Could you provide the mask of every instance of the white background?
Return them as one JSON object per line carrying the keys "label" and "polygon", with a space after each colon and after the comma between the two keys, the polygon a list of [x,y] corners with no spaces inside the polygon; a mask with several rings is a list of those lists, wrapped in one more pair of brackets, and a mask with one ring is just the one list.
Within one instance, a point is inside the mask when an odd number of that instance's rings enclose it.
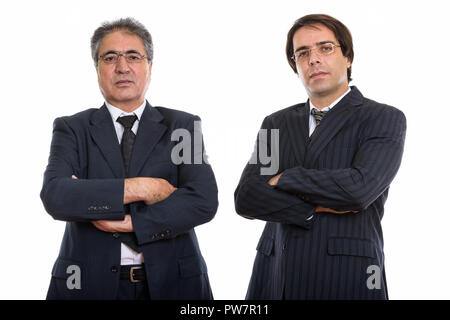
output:
{"label": "white background", "polygon": [[353,82],[366,97],[398,107],[407,115],[408,129],[402,166],[391,187],[383,221],[388,288],[391,299],[450,299],[450,278],[449,239],[450,211],[448,207],[450,177],[448,171],[449,86],[450,58],[448,16],[444,1],[191,1],[110,1],[68,2],[61,1],[2,1],[0,12],[1,197],[0,262],[0,299],[44,299],[50,279],[50,271],[57,256],[65,222],[54,221],[44,210],[39,195],[49,150],[53,119],[59,116],[70,115],[88,108],[101,106],[103,99],[99,91],[89,47],[91,34],[103,21],[130,16],[142,22],[153,35],[155,53],[152,80],[147,96],[151,104],[184,110],[201,116],[205,143],[218,183],[220,204],[215,220],[196,229],[202,251],[207,263],[212,287],[216,299],[244,299],[263,222],[241,218],[234,211],[233,193],[243,169],[250,156],[258,129],[264,117],[277,110],[307,100],[300,81],[288,66],[284,52],[286,33],[296,19],[309,13],[327,13],[344,22],[353,34],[355,57],[353,65]]}

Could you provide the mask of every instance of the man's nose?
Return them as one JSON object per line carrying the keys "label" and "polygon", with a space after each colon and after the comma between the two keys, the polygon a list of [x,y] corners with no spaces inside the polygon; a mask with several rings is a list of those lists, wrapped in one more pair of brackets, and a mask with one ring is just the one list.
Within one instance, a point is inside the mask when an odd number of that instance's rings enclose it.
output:
{"label": "man's nose", "polygon": [[121,73],[128,73],[130,70],[129,66],[126,60],[125,56],[119,56],[115,68],[116,72]]}
{"label": "man's nose", "polygon": [[309,60],[309,64],[312,65],[316,64],[321,63],[321,56],[315,51],[317,50],[312,49],[310,52]]}

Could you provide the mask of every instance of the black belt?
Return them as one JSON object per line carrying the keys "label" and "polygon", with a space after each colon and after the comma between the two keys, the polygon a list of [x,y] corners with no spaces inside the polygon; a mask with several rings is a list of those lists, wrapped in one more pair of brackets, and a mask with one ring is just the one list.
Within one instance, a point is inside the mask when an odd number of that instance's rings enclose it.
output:
{"label": "black belt", "polygon": [[128,280],[133,283],[136,283],[141,282],[146,280],[146,277],[145,268],[143,264],[139,265],[122,265],[120,268],[120,279],[123,280]]}

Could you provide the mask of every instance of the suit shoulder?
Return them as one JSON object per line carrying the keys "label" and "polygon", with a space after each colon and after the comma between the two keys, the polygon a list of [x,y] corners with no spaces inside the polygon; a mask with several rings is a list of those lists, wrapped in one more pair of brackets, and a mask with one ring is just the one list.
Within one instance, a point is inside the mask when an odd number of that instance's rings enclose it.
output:
{"label": "suit shoulder", "polygon": [[405,117],[403,112],[399,109],[390,105],[382,103],[366,98],[364,98],[364,102],[363,104],[366,112],[370,112],[378,114],[386,114],[395,115],[403,117]]}
{"label": "suit shoulder", "polygon": [[286,115],[291,113],[300,108],[305,107],[306,103],[299,103],[279,110],[274,112],[266,117],[276,121],[280,119]]}
{"label": "suit shoulder", "polygon": [[169,120],[190,121],[195,120],[199,120],[198,116],[187,112],[175,109],[163,107],[161,106],[155,106],[154,108],[160,112],[165,118]]}
{"label": "suit shoulder", "polygon": [[68,125],[72,127],[80,126],[84,126],[88,124],[92,114],[100,109],[96,108],[91,108],[76,113],[72,115],[57,117],[54,121],[54,125],[58,123],[63,122]]}
{"label": "suit shoulder", "polygon": [[100,109],[96,108],[91,108],[76,113],[71,115],[58,117],[57,119],[61,119],[67,122],[75,122],[80,121],[87,120],[91,117],[92,113]]}
{"label": "suit shoulder", "polygon": [[382,103],[366,98],[365,97],[362,110],[366,115],[366,119],[377,122],[381,122],[385,123],[394,121],[396,123],[402,128],[406,131],[407,122],[405,114],[399,109],[390,105]]}
{"label": "suit shoulder", "polygon": [[183,111],[175,109],[158,106],[154,107],[163,117],[162,123],[163,123],[170,128],[174,129],[181,128],[191,129],[195,126],[195,122],[200,122],[201,120],[199,116]]}

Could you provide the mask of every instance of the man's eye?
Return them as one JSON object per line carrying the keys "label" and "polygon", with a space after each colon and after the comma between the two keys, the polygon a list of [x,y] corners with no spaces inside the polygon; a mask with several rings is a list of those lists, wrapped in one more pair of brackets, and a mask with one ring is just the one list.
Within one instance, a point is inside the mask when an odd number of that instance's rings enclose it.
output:
{"label": "man's eye", "polygon": [[309,50],[304,50],[299,52],[298,53],[298,58],[302,58],[307,56],[309,54]]}
{"label": "man's eye", "polygon": [[103,58],[106,62],[112,62],[116,60],[116,56],[114,55],[108,55]]}
{"label": "man's eye", "polygon": [[325,53],[329,52],[333,50],[333,46],[331,45],[324,45],[320,47],[320,50]]}
{"label": "man's eye", "polygon": [[135,61],[140,59],[140,56],[136,54],[128,54],[127,57],[127,59],[131,61]]}

